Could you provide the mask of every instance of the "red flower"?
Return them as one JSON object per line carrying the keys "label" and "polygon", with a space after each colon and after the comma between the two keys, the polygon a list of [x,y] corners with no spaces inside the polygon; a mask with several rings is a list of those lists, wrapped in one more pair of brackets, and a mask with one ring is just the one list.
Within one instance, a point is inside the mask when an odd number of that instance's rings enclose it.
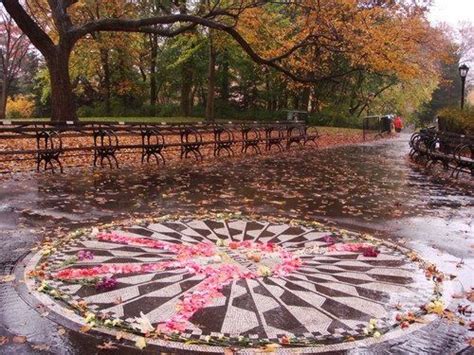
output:
{"label": "red flower", "polygon": [[379,250],[378,250],[374,247],[367,247],[362,249],[363,253],[363,256],[368,257],[377,257],[380,252]]}

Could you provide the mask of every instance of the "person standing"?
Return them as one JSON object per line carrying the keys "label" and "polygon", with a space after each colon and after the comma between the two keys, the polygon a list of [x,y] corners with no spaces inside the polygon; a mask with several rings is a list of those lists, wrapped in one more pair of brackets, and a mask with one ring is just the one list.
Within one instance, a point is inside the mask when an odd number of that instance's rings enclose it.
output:
{"label": "person standing", "polygon": [[403,122],[400,116],[397,116],[394,120],[393,122],[395,130],[398,133],[400,133],[403,127]]}

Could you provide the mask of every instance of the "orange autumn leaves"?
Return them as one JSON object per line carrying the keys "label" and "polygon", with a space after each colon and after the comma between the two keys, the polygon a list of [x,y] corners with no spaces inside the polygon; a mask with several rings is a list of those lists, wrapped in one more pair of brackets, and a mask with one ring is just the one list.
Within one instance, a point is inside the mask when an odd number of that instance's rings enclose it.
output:
{"label": "orange autumn leaves", "polygon": [[304,0],[296,4],[274,5],[249,8],[239,15],[238,30],[259,54],[266,59],[273,58],[283,55],[296,46],[306,44],[280,61],[283,65],[300,74],[320,78],[335,76],[343,72],[342,67],[347,71],[353,69],[374,72],[389,76],[395,76],[402,80],[412,80],[425,75],[432,75],[436,72],[438,60],[444,56],[445,42],[440,31],[431,27],[425,16],[425,9],[414,5],[403,5],[396,1],[388,3],[383,6],[369,6],[367,1],[345,0],[330,0],[322,2],[311,0]]}

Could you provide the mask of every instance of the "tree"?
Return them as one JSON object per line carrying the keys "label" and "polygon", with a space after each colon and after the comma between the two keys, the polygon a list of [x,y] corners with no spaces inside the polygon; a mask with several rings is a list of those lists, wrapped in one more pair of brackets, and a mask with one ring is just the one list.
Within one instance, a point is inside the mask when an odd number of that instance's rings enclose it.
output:
{"label": "tree", "polygon": [[25,36],[15,24],[12,18],[2,11],[0,11],[0,33],[4,34],[0,38],[0,77],[1,81],[0,94],[0,119],[4,119],[6,116],[6,105],[12,83],[17,77],[22,69],[22,65],[26,58],[29,51],[30,44],[27,37]]}
{"label": "tree", "polygon": [[460,81],[458,68],[461,57],[458,44],[451,43],[449,57],[445,62],[440,62],[440,77],[436,89],[433,91],[430,102],[425,104],[420,115],[421,123],[431,123],[442,108],[451,107],[458,107],[460,102],[461,81]]}
{"label": "tree", "polygon": [[[71,53],[77,42],[83,38],[99,32],[139,32],[157,35],[161,37],[173,37],[201,26],[229,35],[255,63],[272,68],[283,73],[293,80],[310,85],[315,83],[336,82],[353,73],[368,71],[408,78],[415,76],[421,71],[432,70],[432,58],[439,50],[437,33],[431,29],[425,17],[426,7],[425,1],[409,2],[402,0],[381,1],[353,0],[329,0],[324,2],[309,0],[279,4],[262,0],[236,0],[208,2],[198,2],[179,0],[161,3],[158,13],[144,13],[137,10],[140,1],[121,1],[131,11],[114,13],[104,18],[91,18],[83,15],[84,11],[103,2],[98,1],[72,0],[37,0],[33,4],[40,3],[39,10],[31,6],[26,9],[19,0],[2,0],[6,10],[45,58],[50,74],[52,109],[52,120],[61,121],[76,119],[76,115],[69,70]],[[253,84],[251,97],[255,98],[258,89],[256,80]],[[183,99],[188,101],[188,89],[183,85]],[[115,1],[105,2],[113,11]],[[336,66],[342,59],[348,64],[342,67]],[[182,76],[189,75],[184,69]],[[302,102],[309,102],[308,96]]]}
{"label": "tree", "polygon": [[205,116],[206,120],[210,121],[214,121],[215,109],[214,105],[215,103],[215,95],[216,73],[216,49],[214,43],[213,32],[211,29],[208,36],[209,50],[209,56],[208,61],[209,59],[208,76],[208,91],[206,103],[206,111]]}

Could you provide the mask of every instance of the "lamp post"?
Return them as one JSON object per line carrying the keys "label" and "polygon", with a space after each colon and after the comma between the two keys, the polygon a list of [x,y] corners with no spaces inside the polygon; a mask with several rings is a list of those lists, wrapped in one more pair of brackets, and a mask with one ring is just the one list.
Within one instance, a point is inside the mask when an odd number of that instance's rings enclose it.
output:
{"label": "lamp post", "polygon": [[465,88],[465,82],[467,74],[469,70],[469,67],[465,64],[464,64],[459,67],[459,74],[461,78],[461,108],[462,110],[464,106]]}

